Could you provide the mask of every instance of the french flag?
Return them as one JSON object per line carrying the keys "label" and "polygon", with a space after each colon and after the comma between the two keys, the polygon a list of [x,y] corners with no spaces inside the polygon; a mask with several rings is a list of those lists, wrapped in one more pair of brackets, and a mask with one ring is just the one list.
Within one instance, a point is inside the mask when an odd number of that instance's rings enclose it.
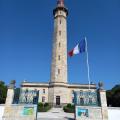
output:
{"label": "french flag", "polygon": [[72,56],[80,53],[86,52],[86,40],[84,39],[79,42],[81,43],[79,43],[68,53],[71,58]]}

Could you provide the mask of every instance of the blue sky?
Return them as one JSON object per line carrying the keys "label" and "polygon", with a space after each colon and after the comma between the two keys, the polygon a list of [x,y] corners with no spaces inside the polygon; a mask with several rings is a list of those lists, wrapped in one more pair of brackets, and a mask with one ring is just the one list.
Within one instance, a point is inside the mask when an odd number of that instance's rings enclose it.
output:
{"label": "blue sky", "polygon": [[[8,84],[11,80],[15,79],[17,82],[17,87],[25,78],[29,81],[36,82],[48,82],[50,79],[50,70],[52,49],[53,27],[53,18],[52,11],[56,4],[56,0],[0,0],[0,80],[4,80]],[[69,9],[68,24],[68,50],[70,50],[86,35],[88,42],[89,59],[90,69],[90,73],[91,81],[98,84],[98,81],[103,81],[106,89],[110,89],[116,84],[120,84],[120,0],[65,0],[66,5]],[[86,56],[85,54],[80,54],[68,59],[68,81],[71,83],[82,83],[80,84],[88,83],[87,77]]]}

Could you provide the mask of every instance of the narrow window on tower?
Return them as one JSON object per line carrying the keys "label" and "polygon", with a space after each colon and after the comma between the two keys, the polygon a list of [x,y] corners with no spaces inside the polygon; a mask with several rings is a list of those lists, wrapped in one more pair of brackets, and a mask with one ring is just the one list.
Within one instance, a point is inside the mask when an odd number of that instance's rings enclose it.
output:
{"label": "narrow window on tower", "polygon": [[60,25],[61,23],[61,18],[60,20]]}
{"label": "narrow window on tower", "polygon": [[58,60],[60,60],[60,54],[58,57]]}
{"label": "narrow window on tower", "polygon": [[58,74],[60,74],[60,69],[58,69]]}
{"label": "narrow window on tower", "polygon": [[59,41],[59,47],[61,47],[61,43]]}
{"label": "narrow window on tower", "polygon": [[61,31],[59,31],[59,35],[61,36]]}

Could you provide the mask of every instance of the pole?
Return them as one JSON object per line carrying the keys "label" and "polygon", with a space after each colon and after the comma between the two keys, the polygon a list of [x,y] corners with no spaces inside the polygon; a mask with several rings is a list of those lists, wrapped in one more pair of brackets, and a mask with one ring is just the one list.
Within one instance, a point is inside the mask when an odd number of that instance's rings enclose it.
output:
{"label": "pole", "polygon": [[90,83],[91,85],[90,79],[90,75],[89,62],[88,53],[88,49],[87,38],[85,36],[86,49],[87,61],[86,60],[87,64],[88,76],[89,88],[90,91]]}

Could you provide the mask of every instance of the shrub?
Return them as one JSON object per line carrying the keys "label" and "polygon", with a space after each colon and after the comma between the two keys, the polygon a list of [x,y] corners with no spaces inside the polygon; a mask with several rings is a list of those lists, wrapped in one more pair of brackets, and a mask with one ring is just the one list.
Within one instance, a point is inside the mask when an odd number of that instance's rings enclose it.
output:
{"label": "shrub", "polygon": [[45,102],[44,107],[49,106],[49,103],[46,103]]}
{"label": "shrub", "polygon": [[43,103],[41,102],[39,103],[38,104],[39,107],[43,107]]}
{"label": "shrub", "polygon": [[44,103],[38,103],[38,112],[46,112],[51,109],[51,107],[48,103],[42,104]]}
{"label": "shrub", "polygon": [[64,106],[63,109],[65,111],[67,111],[67,106]]}
{"label": "shrub", "polygon": [[72,105],[71,104],[67,104],[67,107],[70,108],[71,108]]}
{"label": "shrub", "polygon": [[70,104],[67,104],[67,105],[63,107],[64,112],[73,113],[75,112],[75,106]]}

